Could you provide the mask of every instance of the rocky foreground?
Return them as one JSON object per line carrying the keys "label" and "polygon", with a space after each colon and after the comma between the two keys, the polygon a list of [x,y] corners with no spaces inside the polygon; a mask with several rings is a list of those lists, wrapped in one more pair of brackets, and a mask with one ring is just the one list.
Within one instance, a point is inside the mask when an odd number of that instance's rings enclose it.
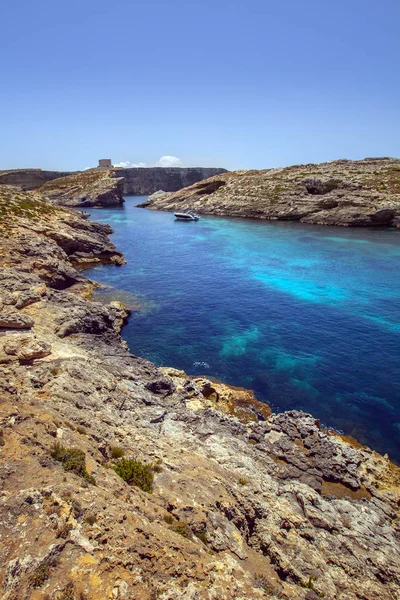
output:
{"label": "rocky foreground", "polygon": [[129,311],[117,302],[106,305],[90,300],[94,285],[81,273],[81,266],[95,260],[121,264],[122,258],[108,240],[109,227],[84,220],[78,213],[52,205],[37,192],[22,192],[6,186],[0,190],[0,465],[0,590],[4,600],[164,599],[205,600],[291,599],[392,600],[400,597],[400,470],[385,457],[324,430],[312,416],[294,411],[275,415],[248,392],[169,368],[162,369],[131,355],[118,333]]}
{"label": "rocky foreground", "polygon": [[291,167],[258,171],[245,171],[227,172],[173,193],[160,192],[153,195],[142,205],[148,208],[171,211],[193,209],[199,213],[276,220],[291,220],[322,225],[400,227],[400,159],[384,158],[372,158],[359,161],[341,160],[320,164],[297,165]]}

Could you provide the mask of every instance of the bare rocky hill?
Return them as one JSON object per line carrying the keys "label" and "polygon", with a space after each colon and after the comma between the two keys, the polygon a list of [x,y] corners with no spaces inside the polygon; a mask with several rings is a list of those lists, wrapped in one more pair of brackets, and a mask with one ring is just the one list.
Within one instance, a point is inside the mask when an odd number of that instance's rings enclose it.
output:
{"label": "bare rocky hill", "polygon": [[360,161],[341,160],[320,164],[297,165],[291,167],[258,171],[244,171],[228,172],[190,186],[175,193],[155,193],[141,206],[169,211],[193,209],[200,213],[277,220],[295,220],[307,223],[326,225],[359,226],[400,226],[400,159],[382,158],[370,158]]}
{"label": "bare rocky hill", "polygon": [[242,600],[272,598],[290,599],[393,600],[400,596],[400,471],[388,458],[323,429],[313,417],[297,411],[275,414],[254,399],[252,393],[169,368],[158,369],[150,363],[131,355],[118,333],[129,311],[117,301],[107,305],[90,300],[94,285],[82,274],[81,267],[93,260],[122,265],[122,256],[108,240],[109,227],[84,220],[78,213],[54,205],[38,192],[25,192],[6,186],[0,188],[0,501],[0,596],[6,600],[131,600]]}

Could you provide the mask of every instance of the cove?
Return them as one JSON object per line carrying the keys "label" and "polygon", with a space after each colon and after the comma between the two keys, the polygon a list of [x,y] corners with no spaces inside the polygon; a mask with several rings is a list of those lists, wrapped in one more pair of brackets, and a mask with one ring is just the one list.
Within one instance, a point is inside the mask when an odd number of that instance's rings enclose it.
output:
{"label": "cove", "polygon": [[132,353],[150,360],[158,365],[183,369],[188,373],[216,377],[230,384],[253,389],[257,397],[277,411],[296,409],[309,412],[326,426],[338,429],[400,463],[400,232],[393,230],[350,229],[205,216],[198,222],[176,222],[172,214],[136,208],[146,197],[127,197],[123,208],[90,209],[92,220],[109,223],[114,228],[113,241],[129,263],[119,268],[101,265],[86,271],[89,277],[110,287],[99,292],[105,296],[115,297],[115,289],[137,307],[122,332]]}

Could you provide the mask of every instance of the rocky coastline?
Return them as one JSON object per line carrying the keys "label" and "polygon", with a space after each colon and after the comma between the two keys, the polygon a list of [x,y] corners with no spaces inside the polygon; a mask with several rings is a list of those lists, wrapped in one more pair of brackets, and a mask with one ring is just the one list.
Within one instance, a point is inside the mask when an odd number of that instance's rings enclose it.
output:
{"label": "rocky coastline", "polygon": [[0,171],[0,185],[12,185],[17,186],[24,190],[33,190],[37,189],[55,203],[66,206],[117,206],[123,204],[123,195],[144,195],[151,194],[161,189],[167,191],[175,191],[199,181],[227,171],[225,169],[211,168],[96,168],[74,173],[70,172],[44,171],[40,169],[23,169],[7,171]]}
{"label": "rocky coastline", "polygon": [[359,161],[340,160],[319,164],[298,165],[279,169],[226,172],[173,193],[159,192],[152,195],[141,206],[152,209],[171,211],[192,209],[201,214],[208,214],[272,220],[297,221],[303,223],[360,227],[400,227],[400,159],[390,158],[370,158]]}
{"label": "rocky coastline", "polygon": [[[274,598],[288,599],[393,600],[400,596],[400,469],[384,457],[326,430],[310,415],[295,411],[275,415],[249,392],[170,368],[157,369],[153,364],[130,354],[119,333],[129,311],[118,301],[105,305],[92,300],[93,283],[81,272],[84,265],[94,261],[121,265],[124,259],[107,238],[112,228],[85,220],[78,212],[55,205],[39,191],[24,192],[12,186],[0,187],[0,459],[2,488],[0,494],[0,590],[4,600],[77,600],[132,599],[235,600]],[[136,475],[128,479],[124,474],[130,458],[135,460]]]}

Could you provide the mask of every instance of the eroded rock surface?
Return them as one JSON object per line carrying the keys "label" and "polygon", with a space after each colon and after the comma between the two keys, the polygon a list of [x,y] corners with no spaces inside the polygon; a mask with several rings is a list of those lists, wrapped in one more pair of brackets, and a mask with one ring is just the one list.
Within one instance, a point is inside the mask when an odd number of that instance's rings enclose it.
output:
{"label": "eroded rock surface", "polygon": [[[93,287],[76,268],[79,251],[65,237],[93,236],[92,247],[85,241],[84,259],[100,259],[107,232],[56,206],[28,216],[21,198],[10,187],[9,192],[19,211],[1,217],[1,227],[7,226],[7,240],[1,236],[0,297],[5,308],[34,323],[28,332],[0,329],[0,591],[5,600],[73,599],[208,600],[288,599],[393,600],[400,594],[400,471],[388,459],[322,429],[314,417],[297,411],[275,414],[255,400],[252,393],[200,377],[193,378],[176,369],[160,368],[131,355],[118,333],[127,313],[120,302],[106,306],[88,299]],[[151,466],[154,477],[152,494],[127,484],[113,469],[122,453]],[[72,451],[75,462],[83,456],[85,471],[77,469],[77,463],[59,461],[60,447]]]}
{"label": "eroded rock surface", "polygon": [[192,209],[200,213],[277,220],[292,220],[323,225],[357,226],[375,227],[400,226],[400,159],[382,158],[372,158],[359,161],[341,160],[320,164],[297,165],[292,167],[257,171],[240,171],[224,173],[174,193],[155,193],[141,206],[170,211]]}

